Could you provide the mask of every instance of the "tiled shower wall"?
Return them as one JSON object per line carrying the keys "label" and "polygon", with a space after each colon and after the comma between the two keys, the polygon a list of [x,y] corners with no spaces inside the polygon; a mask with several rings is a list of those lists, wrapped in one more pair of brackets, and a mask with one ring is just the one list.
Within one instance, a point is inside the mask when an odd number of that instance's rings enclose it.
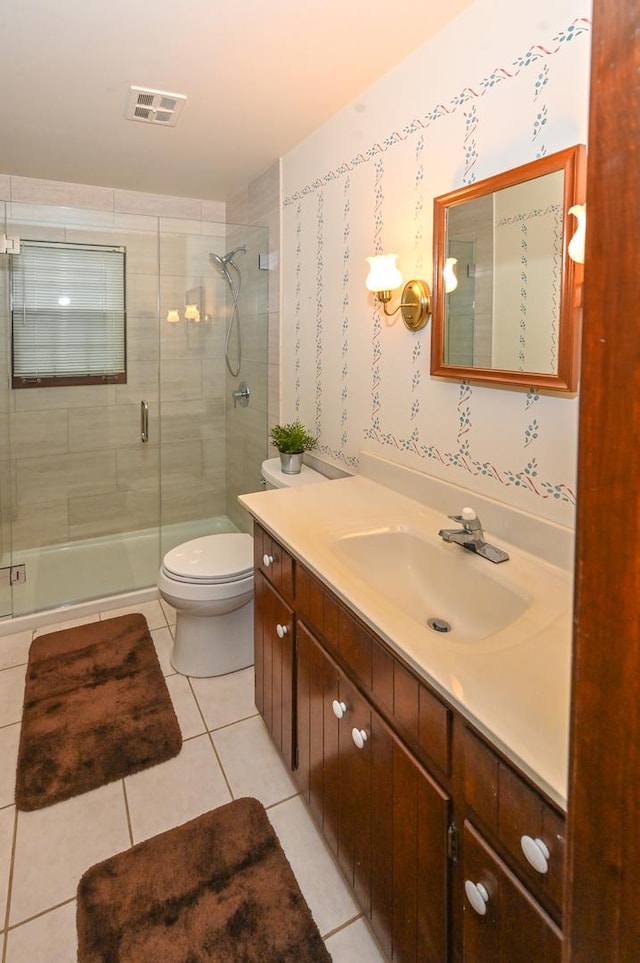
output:
{"label": "tiled shower wall", "polygon": [[[223,351],[225,286],[208,265],[209,250],[224,251],[227,245],[224,204],[190,199],[165,197],[0,175],[0,200],[5,201],[9,232],[31,237],[127,245],[128,384],[0,391],[2,418],[10,416],[11,446],[11,470],[13,551],[155,526],[161,513],[163,525],[225,514],[225,385]],[[169,324],[164,319],[169,308],[184,309],[186,290],[203,286],[203,310],[216,319],[210,322]],[[140,444],[140,400],[147,399],[150,409],[150,444]],[[9,334],[1,340],[5,372],[8,368]],[[162,387],[162,441],[160,445],[158,371]],[[7,332],[6,297],[2,298],[2,330]],[[3,499],[6,547],[7,497]],[[2,471],[6,487],[8,471]],[[162,485],[158,484],[160,462]]]}
{"label": "tiled shower wall", "polygon": [[[257,490],[262,459],[275,455],[275,450],[267,446],[265,428],[277,424],[279,417],[279,336],[280,314],[279,257],[280,233],[280,166],[276,163],[248,185],[246,189],[226,200],[227,221],[237,224],[263,225],[268,229],[268,245],[261,250],[268,258],[268,268],[263,276],[269,288],[267,312],[249,315],[247,325],[243,320],[243,332],[246,336],[246,364],[239,378],[234,379],[227,373],[228,394],[242,378],[248,381],[252,390],[251,402],[247,408],[229,407],[227,413],[227,494],[226,513],[241,528],[250,530],[250,519],[237,502],[237,494]],[[242,230],[230,226],[230,248],[243,241]]]}
{"label": "tiled shower wall", "polygon": [[430,326],[410,334],[399,319],[387,319],[365,289],[366,255],[397,252],[403,277],[432,280],[433,197],[578,143],[586,143],[587,131],[591,5],[588,0],[542,0],[528,5],[507,0],[477,0],[448,26],[282,159],[283,233],[282,416],[299,417],[319,436],[318,452],[333,463],[354,471],[363,449],[565,525],[573,525],[577,442],[577,398],[430,377]]}

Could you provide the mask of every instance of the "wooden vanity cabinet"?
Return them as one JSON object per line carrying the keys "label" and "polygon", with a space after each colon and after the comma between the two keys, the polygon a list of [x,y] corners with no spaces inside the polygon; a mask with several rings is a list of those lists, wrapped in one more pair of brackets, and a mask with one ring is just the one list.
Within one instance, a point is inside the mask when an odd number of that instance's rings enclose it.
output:
{"label": "wooden vanity cabinet", "polygon": [[[561,963],[565,816],[519,770],[405,663],[299,561],[294,559],[256,524],[256,702],[276,744],[290,765],[294,780],[389,960],[423,963]],[[531,866],[522,849],[523,836],[529,838],[538,868]]]}

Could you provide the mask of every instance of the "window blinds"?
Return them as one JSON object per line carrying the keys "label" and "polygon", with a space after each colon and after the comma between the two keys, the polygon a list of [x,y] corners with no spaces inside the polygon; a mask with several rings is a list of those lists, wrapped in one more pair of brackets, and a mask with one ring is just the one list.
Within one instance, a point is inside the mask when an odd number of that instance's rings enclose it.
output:
{"label": "window blinds", "polygon": [[13,387],[24,387],[36,384],[70,384],[126,380],[125,293],[125,248],[119,247],[21,240],[21,253],[11,258],[11,291],[13,350]]}

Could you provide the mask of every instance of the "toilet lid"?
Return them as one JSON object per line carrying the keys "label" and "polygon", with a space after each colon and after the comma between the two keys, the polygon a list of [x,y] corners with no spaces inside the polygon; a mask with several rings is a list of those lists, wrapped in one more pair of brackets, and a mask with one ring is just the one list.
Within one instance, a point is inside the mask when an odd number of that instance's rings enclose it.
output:
{"label": "toilet lid", "polygon": [[239,533],[226,533],[206,536],[188,541],[170,550],[164,557],[163,566],[167,573],[179,579],[196,582],[221,583],[232,581],[248,575],[253,571],[253,540],[250,535]]}

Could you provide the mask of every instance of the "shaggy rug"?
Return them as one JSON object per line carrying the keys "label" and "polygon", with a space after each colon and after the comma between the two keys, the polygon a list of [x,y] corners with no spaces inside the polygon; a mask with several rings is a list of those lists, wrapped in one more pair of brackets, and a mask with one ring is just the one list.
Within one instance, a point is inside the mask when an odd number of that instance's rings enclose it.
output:
{"label": "shaggy rug", "polygon": [[78,963],[280,963],[332,963],[262,803],[244,797],[150,839],[89,869],[79,881],[77,909]]}
{"label": "shaggy rug", "polygon": [[18,809],[30,811],[48,806],[166,760],[178,754],[182,744],[181,733],[145,618],[136,613],[46,634],[34,640],[29,653],[16,782],[16,804]]}

